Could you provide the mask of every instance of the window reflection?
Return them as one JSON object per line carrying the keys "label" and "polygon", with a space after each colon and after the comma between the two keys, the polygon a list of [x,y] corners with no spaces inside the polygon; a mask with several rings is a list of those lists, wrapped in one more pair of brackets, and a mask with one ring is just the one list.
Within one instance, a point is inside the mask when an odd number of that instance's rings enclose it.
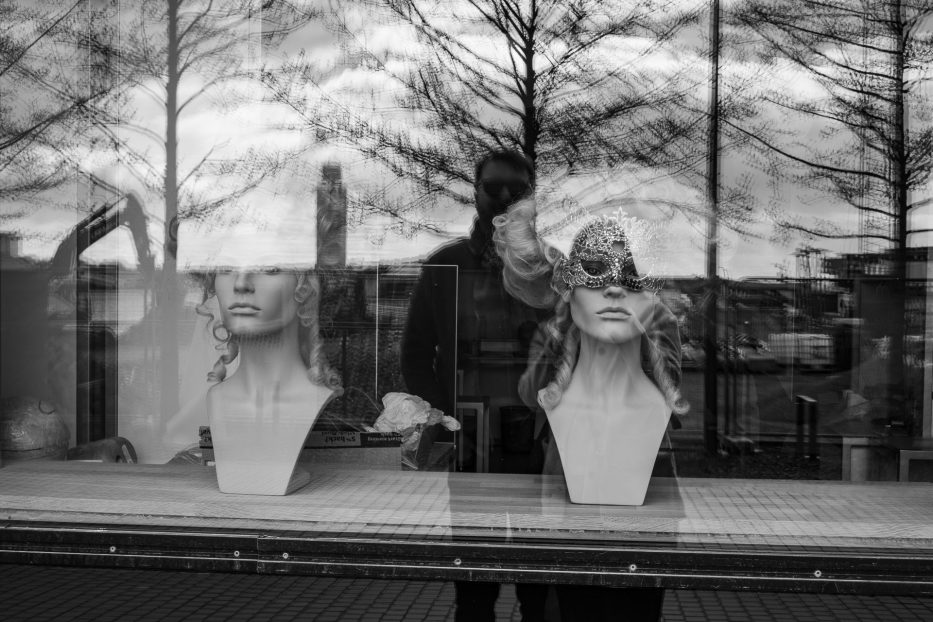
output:
{"label": "window reflection", "polygon": [[[69,451],[106,439],[126,438],[143,462],[166,463],[196,445],[207,420],[208,371],[229,388],[244,359],[228,342],[231,335],[247,336],[260,313],[220,301],[215,293],[248,289],[210,246],[232,232],[275,259],[254,262],[253,281],[296,278],[295,248],[317,282],[316,339],[301,341],[301,358],[317,381],[344,389],[322,407],[306,446],[327,445],[326,434],[370,435],[390,393],[408,393],[458,420],[463,430],[421,429],[411,466],[491,473],[535,469],[543,421],[520,400],[518,383],[542,314],[501,299],[489,243],[491,219],[517,198],[532,197],[541,205],[535,232],[564,251],[586,218],[623,211],[660,229],[659,298],[675,317],[681,345],[682,394],[694,409],[670,432],[681,475],[702,477],[933,480],[933,375],[929,185],[928,8],[819,2],[820,11],[787,11],[784,2],[750,2],[743,13],[724,6],[720,15],[623,3],[594,20],[559,1],[534,15],[522,11],[503,33],[467,6],[442,6],[444,33],[418,25],[415,13],[333,6],[326,15],[264,4],[260,11],[204,13],[199,28],[185,30],[205,3],[180,16],[186,44],[206,54],[180,74],[169,71],[167,21],[122,3],[90,3],[80,19],[63,7],[58,29],[46,32],[23,1],[9,9],[23,29],[12,34],[4,71],[19,87],[7,100],[0,158],[3,421],[46,420],[52,427],[20,445],[3,438],[4,461],[23,460],[59,446],[65,428]],[[522,63],[513,30],[534,21],[539,62]],[[436,252],[453,244],[480,246],[476,271]],[[723,33],[716,76],[709,73],[707,28],[715,24]],[[507,148],[529,164],[479,166],[485,154]],[[707,87],[716,77],[718,141],[710,139]],[[580,273],[599,280],[611,266],[585,261]],[[152,27],[149,41],[132,36],[140,19]],[[169,73],[177,78],[162,91],[152,85]],[[637,35],[613,19],[646,25]],[[395,456],[380,465],[402,468]]]}

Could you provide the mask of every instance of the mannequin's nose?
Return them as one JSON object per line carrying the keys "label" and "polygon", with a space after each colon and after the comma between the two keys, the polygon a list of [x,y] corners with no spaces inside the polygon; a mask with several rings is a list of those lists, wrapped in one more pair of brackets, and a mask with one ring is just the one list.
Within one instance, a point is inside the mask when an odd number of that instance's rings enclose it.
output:
{"label": "mannequin's nose", "polygon": [[604,289],[604,296],[611,298],[619,298],[623,297],[625,293],[625,289],[619,285],[613,284],[608,284]]}
{"label": "mannequin's nose", "polygon": [[238,271],[235,273],[234,286],[234,291],[239,293],[252,292],[253,288],[252,277],[251,273],[244,271]]}

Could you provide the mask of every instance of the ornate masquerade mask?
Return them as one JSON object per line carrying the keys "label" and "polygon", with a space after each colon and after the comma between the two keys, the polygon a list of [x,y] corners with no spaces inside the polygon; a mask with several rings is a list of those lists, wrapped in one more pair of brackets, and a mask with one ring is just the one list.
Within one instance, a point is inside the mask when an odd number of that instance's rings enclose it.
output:
{"label": "ornate masquerade mask", "polygon": [[620,223],[615,219],[604,217],[585,226],[575,237],[569,257],[560,261],[555,268],[552,285],[559,293],[580,286],[592,288],[601,288],[610,284],[616,284],[632,290],[641,291],[645,286],[645,279],[639,277],[632,258],[627,239]]}

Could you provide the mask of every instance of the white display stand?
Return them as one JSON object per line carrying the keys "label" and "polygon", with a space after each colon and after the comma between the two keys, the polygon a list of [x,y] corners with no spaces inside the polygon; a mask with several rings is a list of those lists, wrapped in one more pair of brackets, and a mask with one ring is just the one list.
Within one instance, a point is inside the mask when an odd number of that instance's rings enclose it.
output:
{"label": "white display stand", "polygon": [[643,505],[660,446],[669,421],[671,412],[660,391],[644,373],[639,365],[625,362],[639,359],[626,354],[589,356],[598,349],[593,341],[584,336],[583,353],[569,384],[557,406],[546,413],[559,452],[570,499],[574,504]]}
{"label": "white display stand", "polygon": [[309,382],[299,395],[285,396],[265,406],[225,399],[221,384],[209,390],[207,402],[219,489],[224,493],[265,495],[286,495],[304,486],[309,480],[309,474],[296,466],[306,438],[322,409],[333,396],[334,390]]}

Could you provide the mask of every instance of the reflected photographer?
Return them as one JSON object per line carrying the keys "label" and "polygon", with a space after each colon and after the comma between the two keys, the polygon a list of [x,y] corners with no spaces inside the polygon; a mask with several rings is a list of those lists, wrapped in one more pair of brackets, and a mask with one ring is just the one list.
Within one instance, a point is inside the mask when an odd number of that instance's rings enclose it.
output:
{"label": "reflected photographer", "polygon": [[[469,237],[456,240],[429,255],[410,304],[407,324],[402,343],[402,371],[408,390],[448,414],[454,413],[457,395],[479,396],[488,402],[490,421],[504,421],[506,412],[520,410],[520,415],[532,420],[534,415],[524,407],[517,390],[534,327],[547,316],[510,295],[503,284],[502,265],[493,243],[493,219],[516,201],[532,193],[534,167],[523,154],[512,151],[493,151],[475,165],[474,197],[476,213]],[[543,416],[538,426],[528,425],[530,452],[515,455],[512,464],[483,464],[480,455],[490,456],[491,447],[472,446],[469,433],[459,435],[466,447],[463,471],[501,470],[515,472],[540,473],[544,454],[537,436],[543,424]],[[494,607],[500,591],[499,583],[456,581],[456,620],[495,620]],[[524,620],[543,619],[546,585],[518,584],[516,590]],[[491,343],[501,344],[513,350],[506,358],[487,351],[483,345]],[[465,516],[470,508],[451,507],[453,516]],[[449,265],[458,267],[456,284],[449,277]],[[458,395],[451,394],[454,375],[459,374]],[[452,490],[451,500],[458,498]]]}

